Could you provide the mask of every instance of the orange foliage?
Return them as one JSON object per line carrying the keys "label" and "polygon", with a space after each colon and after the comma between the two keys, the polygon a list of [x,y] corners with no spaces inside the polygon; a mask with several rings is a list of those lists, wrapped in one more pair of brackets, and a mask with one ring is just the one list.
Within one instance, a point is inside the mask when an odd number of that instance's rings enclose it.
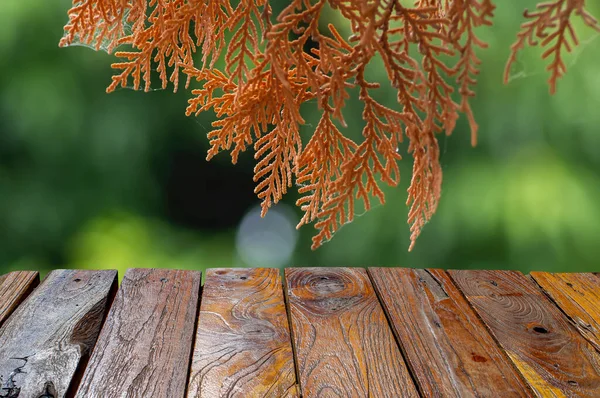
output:
{"label": "orange foliage", "polygon": [[[278,202],[296,180],[301,197],[296,204],[305,212],[297,227],[314,221],[317,233],[313,240],[314,249],[330,238],[341,225],[353,220],[357,199],[368,211],[374,198],[384,204],[384,195],[379,183],[395,186],[400,182],[398,145],[406,137],[413,162],[412,179],[408,190],[409,222],[411,226],[411,249],[423,226],[435,212],[441,192],[442,175],[437,133],[451,134],[460,113],[464,113],[469,121],[473,146],[476,142],[477,126],[470,104],[480,62],[475,51],[488,46],[474,33],[477,27],[491,25],[494,7],[491,0],[416,0],[411,7],[401,0],[293,0],[274,18],[268,0],[74,0],[60,46],[79,42],[115,53],[122,61],[111,65],[117,72],[106,91],[125,85],[131,80],[136,91],[143,84],[146,91],[151,88],[152,70],[156,70],[163,89],[171,83],[176,92],[181,75],[186,76],[186,89],[194,78],[202,87],[194,90],[185,114],[193,115],[212,108],[218,117],[208,135],[210,143],[207,160],[224,150],[230,151],[233,164],[248,146],[253,145],[257,162],[255,170],[256,193],[262,201],[263,216],[271,205]],[[546,47],[543,58],[551,57],[549,83],[552,94],[565,69],[561,54],[578,42],[570,21],[573,14],[582,18],[586,25],[600,32],[599,24],[585,9],[585,0],[557,0],[539,4],[535,12],[525,12],[526,20],[512,49],[505,78],[517,52],[527,44]],[[366,80],[365,68],[376,56],[382,60],[390,83],[397,91],[397,104],[392,108],[381,105],[371,94],[380,84]],[[347,127],[342,112],[352,87],[357,87],[363,106],[363,141],[355,142],[344,135],[337,126]],[[309,100],[315,100],[323,114],[308,143],[303,147],[299,128],[304,123],[299,106]],[[318,27],[326,5],[337,11],[349,21],[353,35],[345,39],[332,24],[325,33]],[[459,102],[454,101],[453,79],[457,83]],[[219,71],[214,64],[224,58],[225,68]],[[307,45],[316,46],[307,53]],[[198,49],[201,57],[193,57]]]}
{"label": "orange foliage", "polygon": [[555,94],[557,81],[566,71],[566,66],[563,61],[562,56],[563,51],[571,52],[573,47],[579,44],[578,39],[572,24],[572,18],[573,14],[580,17],[588,27],[600,32],[600,26],[597,20],[585,10],[585,0],[556,0],[538,4],[534,12],[525,11],[524,16],[529,20],[521,25],[521,30],[518,34],[516,42],[512,45],[510,57],[506,66],[504,78],[506,83],[509,78],[510,67],[515,62],[517,53],[526,45],[535,46],[539,44],[546,49],[542,55],[542,59],[551,58],[551,62],[546,69],[550,72],[549,85],[551,94]]}

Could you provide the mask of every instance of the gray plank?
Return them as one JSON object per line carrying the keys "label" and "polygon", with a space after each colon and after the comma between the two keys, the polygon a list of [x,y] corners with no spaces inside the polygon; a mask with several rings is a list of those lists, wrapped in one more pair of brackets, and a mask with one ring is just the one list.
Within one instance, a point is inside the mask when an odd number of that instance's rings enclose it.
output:
{"label": "gray plank", "polygon": [[57,270],[51,272],[37,289],[16,310],[0,330],[0,385],[3,396],[24,398],[51,397],[57,398],[66,396],[73,379],[77,382],[78,368],[84,365],[97,338],[108,305],[116,288],[117,271]]}
{"label": "gray plank", "polygon": [[96,397],[107,398],[115,397],[166,398],[184,397],[187,374],[191,355],[195,321],[197,313],[201,276],[201,272],[163,269],[129,269],[126,273],[101,333],[77,393],[77,397],[86,398]]}

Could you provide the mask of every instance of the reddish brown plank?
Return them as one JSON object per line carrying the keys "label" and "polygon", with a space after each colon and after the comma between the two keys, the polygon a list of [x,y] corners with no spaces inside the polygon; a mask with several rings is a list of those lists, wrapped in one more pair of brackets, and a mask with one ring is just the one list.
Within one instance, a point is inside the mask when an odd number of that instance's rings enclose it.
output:
{"label": "reddish brown plank", "polygon": [[387,320],[365,270],[356,268],[289,268],[285,270],[288,301],[300,383],[303,397],[418,397],[417,393]]}
{"label": "reddish brown plank", "polygon": [[107,309],[117,285],[117,271],[110,271],[57,270],[49,273],[41,284],[15,311],[0,330],[0,396],[11,397],[52,397],[57,398],[69,395],[76,385],[80,375],[78,370],[83,367],[94,345]]}
{"label": "reddish brown plank", "polygon": [[187,373],[190,358],[200,285],[201,272],[161,269],[129,269],[126,273],[93,352],[77,393],[77,397],[132,397],[175,398],[184,396]]}
{"label": "reddish brown plank", "polygon": [[39,273],[31,271],[16,271],[0,276],[0,327],[21,302],[28,296],[39,283]]}
{"label": "reddish brown plank", "polygon": [[600,397],[600,356],[588,342],[574,329],[556,306],[552,304],[530,279],[516,271],[449,271],[451,276],[533,389],[541,396],[571,396]]}
{"label": "reddish brown plank", "polygon": [[203,292],[188,392],[188,397],[298,397],[291,342],[280,277],[278,269],[208,269]]}
{"label": "reddish brown plank", "polygon": [[530,396],[531,392],[511,363],[509,359],[497,345],[475,313],[444,271],[435,269],[428,270],[399,268],[370,268],[369,272],[405,354],[410,368],[419,386],[419,390],[426,396],[438,397],[493,396],[501,391],[503,397],[519,397]]}
{"label": "reddish brown plank", "polygon": [[590,273],[560,273],[532,272],[531,275],[534,279],[569,318],[572,323],[589,342],[600,352],[600,279]]}

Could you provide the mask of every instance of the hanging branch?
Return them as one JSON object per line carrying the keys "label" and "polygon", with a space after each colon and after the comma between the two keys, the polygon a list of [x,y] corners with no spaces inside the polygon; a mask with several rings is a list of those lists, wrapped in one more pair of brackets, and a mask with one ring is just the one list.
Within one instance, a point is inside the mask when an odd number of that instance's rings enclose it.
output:
{"label": "hanging branch", "polygon": [[[176,92],[182,75],[186,78],[185,89],[193,79],[201,85],[192,91],[186,113],[189,117],[211,109],[218,115],[208,135],[210,146],[206,159],[229,150],[233,164],[251,144],[255,151],[255,192],[262,203],[262,215],[283,197],[295,180],[301,196],[297,203],[304,213],[297,227],[313,222],[318,233],[313,237],[313,249],[330,239],[340,226],[353,220],[357,200],[368,210],[373,199],[385,202],[380,182],[394,187],[400,182],[398,145],[406,138],[413,165],[408,197],[411,250],[422,229],[435,212],[441,195],[442,173],[437,135],[451,133],[461,112],[470,124],[472,146],[476,144],[478,128],[469,100],[475,96],[474,88],[481,61],[476,52],[488,46],[475,33],[481,26],[491,26],[495,7],[491,0],[415,0],[412,7],[399,0],[293,0],[275,17],[268,0],[74,0],[60,46],[80,43],[115,54],[121,60],[111,65],[116,71],[107,92],[132,84],[134,89],[150,90],[155,69],[162,88],[172,85]],[[506,67],[505,82],[518,53],[525,45],[545,47],[542,59],[551,59],[548,67],[550,92],[555,93],[558,79],[566,72],[563,55],[579,43],[572,24],[573,15],[581,18],[586,26],[600,32],[599,23],[585,10],[585,0],[555,0],[539,4],[534,12],[525,11],[526,22],[522,25]],[[362,141],[356,142],[344,135],[337,125],[347,128],[342,111],[353,87],[357,87],[363,107]],[[374,58],[382,59],[389,83],[396,91],[396,103],[384,107],[372,94],[381,84],[365,79],[365,70]],[[301,145],[300,126],[305,123],[299,107],[308,100],[315,100],[322,116],[306,146]],[[326,5],[348,20],[352,35],[345,39],[331,23],[323,33],[320,22]],[[226,64],[222,70],[214,68],[220,58]],[[453,79],[459,88],[454,94]],[[306,52],[309,43],[315,47]]]}

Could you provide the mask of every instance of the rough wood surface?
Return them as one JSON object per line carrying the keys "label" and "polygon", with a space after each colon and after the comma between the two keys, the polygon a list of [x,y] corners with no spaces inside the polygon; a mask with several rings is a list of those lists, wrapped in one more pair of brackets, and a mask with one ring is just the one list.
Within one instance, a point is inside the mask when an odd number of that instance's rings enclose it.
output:
{"label": "rough wood surface", "polygon": [[287,268],[285,272],[289,310],[301,389],[304,397],[417,397],[418,395],[386,318],[365,270],[357,268]]}
{"label": "rough wood surface", "polygon": [[264,269],[208,269],[203,292],[188,392],[188,398],[195,397],[217,398],[222,397],[298,397],[291,342],[279,271],[275,269]]}
{"label": "rough wood surface", "polygon": [[129,269],[124,276],[122,283],[101,332],[77,393],[77,397],[86,398],[136,397],[169,398],[176,398],[184,396],[198,302],[201,276],[200,272],[162,269]]}
{"label": "rough wood surface", "polygon": [[33,290],[39,283],[39,273],[30,271],[16,271],[0,276],[0,327],[15,309]]}
{"label": "rough wood surface", "polygon": [[107,307],[110,303],[117,283],[117,271],[108,271],[55,270],[49,273],[42,283],[15,311],[0,330],[0,397],[23,398],[64,397],[78,380],[78,368],[83,366],[97,338]]}
{"label": "rough wood surface", "polygon": [[494,396],[501,391],[503,397],[520,397],[532,395],[529,389],[504,353],[498,346],[462,295],[454,285],[446,272],[434,269],[430,270],[399,268],[370,268],[369,272],[402,347],[413,375],[419,385],[419,390],[426,396],[437,397]]}
{"label": "rough wood surface", "polygon": [[531,275],[534,279],[569,318],[572,323],[589,342],[600,352],[600,279],[590,273],[560,273],[532,272]]}
{"label": "rough wood surface", "polygon": [[567,319],[554,304],[550,302],[532,280],[515,271],[449,271],[449,273],[528,382],[540,396],[567,396],[600,397],[600,356],[594,349],[572,326]]}

